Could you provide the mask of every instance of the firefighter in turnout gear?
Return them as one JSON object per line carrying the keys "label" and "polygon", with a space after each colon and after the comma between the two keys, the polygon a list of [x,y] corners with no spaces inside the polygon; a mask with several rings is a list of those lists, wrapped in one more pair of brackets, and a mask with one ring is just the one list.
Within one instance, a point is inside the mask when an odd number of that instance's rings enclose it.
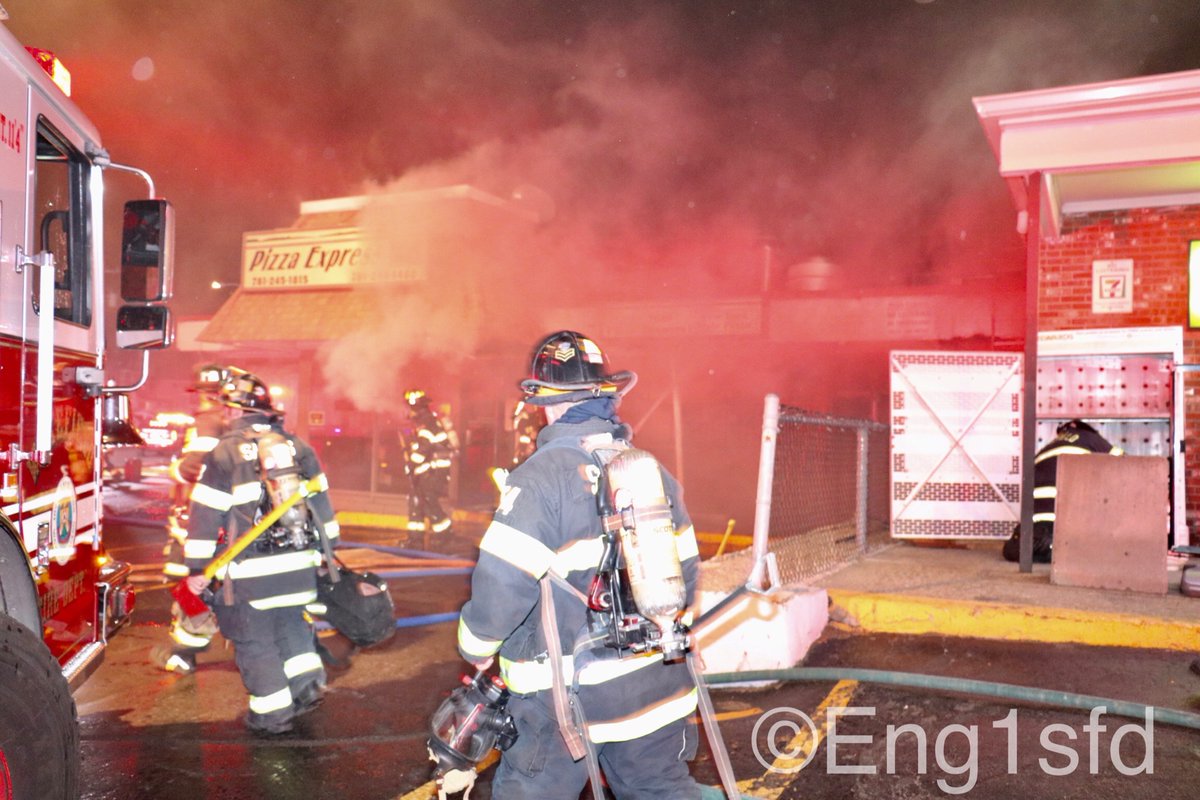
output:
{"label": "firefighter in turnout gear", "polygon": [[[1052,559],[1052,546],[1057,494],[1057,457],[1066,454],[1107,454],[1118,456],[1124,453],[1123,449],[1108,442],[1094,427],[1078,418],[1058,425],[1055,437],[1037,452],[1034,461],[1034,500],[1033,527],[1034,531],[1033,562],[1038,563],[1050,563]],[[1020,556],[1020,524],[1005,543],[1002,550],[1003,557],[1008,561],[1017,562]]]}
{"label": "firefighter in turnout gear", "polygon": [[164,551],[166,558],[164,574],[171,578],[186,578],[189,573],[183,562],[183,545],[186,539],[187,513],[191,490],[198,479],[205,454],[213,449],[227,428],[226,413],[219,397],[219,390],[228,376],[241,371],[236,368],[216,365],[206,365],[198,369],[195,384],[188,391],[197,393],[197,408],[192,423],[185,432],[183,445],[180,454],[172,458],[168,470],[172,480],[171,495],[172,507],[168,521],[168,544]]}
{"label": "firefighter in turnout gear", "polygon": [[453,521],[443,508],[441,500],[447,493],[453,456],[458,452],[455,434],[446,421],[434,411],[424,391],[413,389],[404,393],[413,427],[406,440],[405,467],[410,483],[407,530],[417,532],[426,530],[427,521],[431,532],[442,533],[450,528]]}
{"label": "firefighter in turnout gear", "polygon": [[514,435],[513,440],[513,458],[510,466],[515,467],[524,462],[535,451],[537,435],[544,424],[544,419],[536,407],[520,401],[514,411],[513,418]]}
{"label": "firefighter in turnout gear", "polygon": [[[537,434],[537,450],[508,476],[495,515],[481,542],[469,600],[462,609],[458,634],[459,654],[480,668],[499,658],[500,673],[512,694],[507,706],[516,724],[517,739],[502,755],[492,783],[493,796],[506,798],[577,798],[597,764],[617,798],[699,798],[700,792],[687,767],[696,750],[697,730],[690,720],[697,708],[697,689],[684,662],[653,651],[632,654],[607,647],[595,635],[587,601],[604,556],[604,533],[597,501],[601,471],[595,453],[627,446],[632,434],[616,415],[619,398],[637,382],[634,372],[608,373],[604,354],[593,341],[574,331],[560,331],[540,342],[533,355],[531,376],[521,384],[528,403],[542,408],[548,424]],[[672,531],[689,605],[694,597],[699,558],[695,535],[677,482],[662,469],[662,483],[669,506],[668,535]],[[551,666],[560,663],[562,678],[558,681]],[[571,718],[563,710],[569,700]]]}
{"label": "firefighter in turnout gear", "polygon": [[[227,428],[226,412],[219,398],[219,390],[228,377],[241,371],[234,367],[211,364],[198,368],[195,385],[188,390],[197,393],[197,406],[192,425],[186,430],[181,453],[172,459],[168,471],[172,479],[171,506],[167,523],[168,542],[164,550],[165,562],[163,572],[168,579],[181,580],[188,577],[189,571],[185,563],[184,550],[187,533],[188,509],[191,491],[199,476],[205,455],[214,448]],[[168,671],[183,674],[191,673],[196,668],[196,654],[207,649],[217,629],[215,618],[211,614],[202,619],[189,618],[173,603],[170,631],[171,647],[155,647],[151,659]]]}
{"label": "firefighter in turnout gear", "polygon": [[[255,733],[276,734],[291,730],[294,718],[318,706],[325,689],[325,673],[305,607],[317,598],[317,571],[321,566],[323,545],[337,546],[339,530],[328,494],[328,485],[315,453],[306,442],[286,432],[266,386],[254,375],[246,373],[231,377],[221,388],[221,397],[233,417],[230,428],[204,460],[202,472],[192,493],[186,550],[189,589],[199,595],[207,589],[204,567],[273,507],[295,494],[301,481],[315,480],[321,489],[308,495],[262,534],[218,574],[210,593],[223,637],[234,643],[236,664],[250,699],[245,725]],[[280,477],[270,466],[280,463],[295,465],[291,472]]]}

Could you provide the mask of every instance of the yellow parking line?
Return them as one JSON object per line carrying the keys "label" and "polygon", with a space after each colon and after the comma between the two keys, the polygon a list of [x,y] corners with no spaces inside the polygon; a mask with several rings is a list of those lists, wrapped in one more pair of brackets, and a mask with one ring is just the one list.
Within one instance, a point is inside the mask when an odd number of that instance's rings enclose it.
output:
{"label": "yellow parking line", "polygon": [[719,722],[763,714],[763,709],[759,708],[751,708],[738,711],[733,711],[717,713],[714,718]]}
{"label": "yellow parking line", "polygon": [[780,755],[760,778],[739,781],[737,785],[739,790],[760,800],[777,800],[803,770],[797,768],[798,764],[819,746],[826,733],[826,709],[833,707],[847,707],[858,685],[857,681],[844,680],[838,682],[810,716],[816,728],[816,735],[805,725],[801,725],[799,731],[784,748],[784,752],[798,754],[797,758]]}

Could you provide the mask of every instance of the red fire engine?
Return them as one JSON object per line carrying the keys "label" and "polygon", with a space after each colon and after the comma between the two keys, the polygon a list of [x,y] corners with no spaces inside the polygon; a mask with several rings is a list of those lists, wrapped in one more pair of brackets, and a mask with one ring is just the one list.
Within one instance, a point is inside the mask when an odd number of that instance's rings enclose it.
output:
{"label": "red fire engine", "polygon": [[[171,285],[173,212],[144,171],[114,163],[102,147],[98,133],[67,95],[68,75],[52,54],[25,48],[0,25],[0,799],[75,797],[78,778],[78,732],[71,692],[101,660],[109,636],[126,622],[133,603],[128,565],[110,558],[103,545],[101,450],[104,437],[130,430],[119,414],[128,410],[128,394],[146,382],[150,350],[169,345],[174,334],[167,306]],[[104,183],[115,172],[133,174],[123,179],[141,194],[144,181],[149,198],[126,202],[121,225],[105,225]],[[105,306],[105,232],[120,246],[119,291],[123,306],[113,315]],[[119,348],[141,350],[141,377],[120,385],[105,348],[111,337]],[[136,373],[137,355],[132,357],[124,373]]]}

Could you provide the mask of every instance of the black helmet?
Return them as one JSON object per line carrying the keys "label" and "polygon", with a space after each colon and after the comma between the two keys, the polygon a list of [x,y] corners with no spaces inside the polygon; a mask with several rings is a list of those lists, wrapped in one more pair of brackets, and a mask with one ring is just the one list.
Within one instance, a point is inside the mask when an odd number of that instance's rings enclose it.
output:
{"label": "black helmet", "polygon": [[422,406],[427,408],[430,404],[430,400],[426,393],[420,389],[413,388],[406,391],[404,395],[407,404],[412,407]]}
{"label": "black helmet", "polygon": [[225,405],[230,407],[253,411],[260,411],[275,414],[282,413],[274,407],[268,387],[256,376],[251,373],[240,371],[230,375],[220,388],[220,398]]}
{"label": "black helmet", "polygon": [[564,402],[573,402],[603,395],[622,396],[636,384],[637,376],[632,371],[606,372],[606,358],[597,344],[582,334],[566,330],[551,334],[540,343],[533,352],[530,377],[520,383],[528,404],[543,406]]}
{"label": "black helmet", "polygon": [[209,393],[209,396],[221,391],[221,386],[227,383],[231,376],[242,371],[237,367],[229,367],[215,363],[207,363],[203,367],[199,367],[196,372],[196,381],[188,391]]}
{"label": "black helmet", "polygon": [[1073,419],[1060,424],[1056,429],[1056,433],[1060,435],[1072,432],[1078,432],[1085,431],[1098,434],[1097,429],[1080,419]]}

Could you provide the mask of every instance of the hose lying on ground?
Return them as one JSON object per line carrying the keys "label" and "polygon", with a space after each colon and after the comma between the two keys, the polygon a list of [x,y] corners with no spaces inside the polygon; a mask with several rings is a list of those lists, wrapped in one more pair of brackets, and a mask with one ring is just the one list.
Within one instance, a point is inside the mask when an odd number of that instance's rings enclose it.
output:
{"label": "hose lying on ground", "polygon": [[[1154,722],[1200,730],[1200,714],[1083,694],[986,681],[893,671],[851,668],[799,667],[789,669],[748,671],[732,673],[716,673],[704,676],[705,682],[711,685],[742,683],[768,683],[788,681],[833,682],[849,680],[968,694],[1089,711],[1095,708],[1103,708],[1107,714],[1145,720],[1149,709]],[[719,787],[701,786],[701,800],[719,800],[727,794]],[[743,800],[754,800],[751,796],[742,795]]]}
{"label": "hose lying on ground", "polygon": [[830,681],[851,680],[976,695],[1083,710],[1103,707],[1108,714],[1146,720],[1148,709],[1152,709],[1154,722],[1200,730],[1200,714],[1083,694],[986,681],[883,670],[848,668],[800,667],[790,669],[749,671],[733,673],[717,673],[704,676],[707,684],[753,683],[787,681]]}

